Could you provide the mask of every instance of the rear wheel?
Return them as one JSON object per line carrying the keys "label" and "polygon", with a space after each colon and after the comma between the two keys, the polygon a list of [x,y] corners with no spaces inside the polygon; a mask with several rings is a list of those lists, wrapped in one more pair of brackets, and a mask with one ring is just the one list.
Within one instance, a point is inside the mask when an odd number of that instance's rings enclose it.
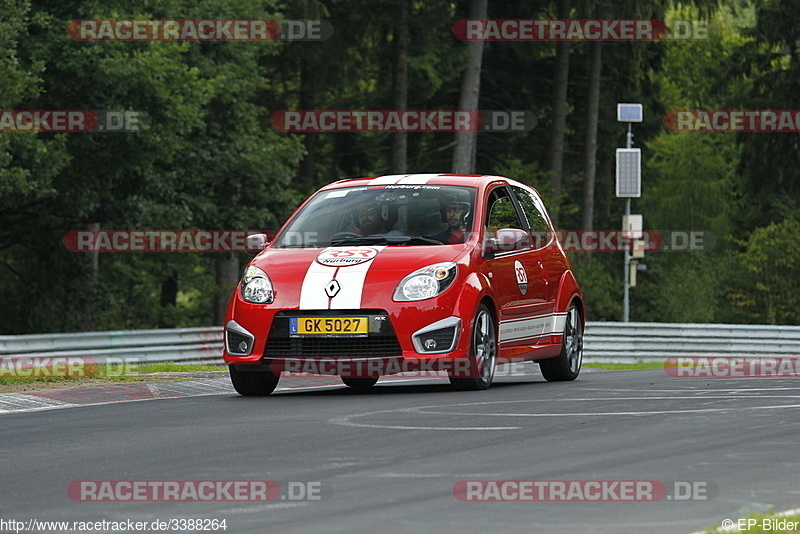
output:
{"label": "rear wheel", "polygon": [[450,383],[462,390],[484,390],[490,387],[495,373],[497,350],[497,337],[493,318],[487,306],[482,304],[479,308],[474,321],[469,360],[470,376],[466,378],[450,375]]}
{"label": "rear wheel", "polygon": [[375,385],[378,381],[379,377],[349,377],[341,376],[340,378],[344,384],[356,390],[365,390],[369,389]]}
{"label": "rear wheel", "polygon": [[541,373],[547,381],[570,381],[575,379],[580,372],[582,364],[583,348],[583,329],[581,317],[577,305],[573,302],[568,309],[562,343],[562,350],[558,357],[539,361]]}
{"label": "rear wheel", "polygon": [[261,371],[254,372],[237,370],[235,365],[229,365],[229,371],[232,383],[235,389],[240,395],[247,396],[266,396],[272,393],[278,384],[279,377],[269,371],[265,372]]}

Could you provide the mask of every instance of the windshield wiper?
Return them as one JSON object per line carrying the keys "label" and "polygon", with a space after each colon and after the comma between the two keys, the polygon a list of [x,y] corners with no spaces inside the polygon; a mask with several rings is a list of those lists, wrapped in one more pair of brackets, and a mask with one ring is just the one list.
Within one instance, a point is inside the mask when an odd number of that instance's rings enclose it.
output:
{"label": "windshield wiper", "polygon": [[402,236],[409,238],[409,242],[405,244],[422,244],[439,245],[443,245],[444,243],[438,240],[432,238],[419,235],[414,235],[410,236]]}
{"label": "windshield wiper", "polygon": [[399,246],[410,245],[442,245],[442,242],[431,238],[417,235],[410,236],[406,235],[375,235],[355,237],[348,237],[331,241],[331,246],[358,244]]}
{"label": "windshield wiper", "polygon": [[369,235],[367,236],[350,236],[332,240],[329,245],[333,246],[355,244],[387,244],[386,236],[380,235]]}

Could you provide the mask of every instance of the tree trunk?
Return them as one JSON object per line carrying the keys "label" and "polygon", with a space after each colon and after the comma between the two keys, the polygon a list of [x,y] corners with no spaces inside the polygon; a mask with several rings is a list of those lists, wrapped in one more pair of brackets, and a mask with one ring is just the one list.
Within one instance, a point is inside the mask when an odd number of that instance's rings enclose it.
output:
{"label": "tree trunk", "polygon": [[[82,329],[89,331],[95,330],[96,326],[93,310],[97,303],[99,271],[99,251],[92,251],[88,253],[88,268],[86,274],[86,289],[87,301],[84,301],[82,308]],[[100,223],[89,223],[86,228],[89,231],[99,231],[100,227]]]}
{"label": "tree trunk", "polygon": [[607,157],[603,159],[604,163],[602,167],[599,181],[603,191],[600,214],[599,228],[604,230],[613,228],[611,218],[612,206],[612,202],[615,197],[615,181],[614,177],[615,165],[615,157]]}
{"label": "tree trunk", "polygon": [[161,311],[158,322],[160,328],[173,328],[176,326],[175,319],[175,315],[174,311],[177,303],[178,285],[178,277],[175,271],[170,270],[166,278],[161,280],[160,303]]}
{"label": "tree trunk", "polygon": [[[484,41],[471,41],[467,44],[469,55],[469,62],[462,79],[459,104],[458,110],[477,111],[478,107],[480,91],[480,80]],[[477,131],[473,132],[456,132],[455,137],[456,142],[452,162],[453,173],[463,173],[467,174],[474,173],[477,149]],[[469,19],[486,19],[488,10],[488,0],[471,0]]]}
{"label": "tree trunk", "polygon": [[[553,118],[551,127],[549,153],[550,157],[549,168],[552,178],[552,191],[553,197],[551,215],[554,225],[558,224],[562,190],[563,172],[563,156],[564,152],[569,68],[569,41],[557,41],[555,83],[552,105]],[[559,19],[565,19],[570,16],[571,0],[561,0],[559,7]]]}
{"label": "tree trunk", "polygon": [[303,142],[305,149],[305,154],[299,165],[297,173],[297,183],[301,188],[310,189],[315,188],[317,141],[317,133],[305,133]]}
{"label": "tree trunk", "polygon": [[[297,182],[299,187],[310,190],[316,188],[316,173],[317,133],[305,133],[303,141],[306,153],[299,165],[297,172]],[[299,109],[304,110],[311,110],[315,109],[315,97],[314,99],[315,88],[314,77],[309,71],[311,68],[305,58],[301,58],[300,75]]]}
{"label": "tree trunk", "polygon": [[582,219],[582,230],[593,230],[595,186],[597,167],[597,139],[599,106],[602,64],[602,41],[596,41],[591,44],[591,59],[588,102],[587,111],[587,123],[585,149],[585,174],[583,194]]}
{"label": "tree trunk", "polygon": [[[399,0],[398,11],[393,44],[393,110],[406,110],[408,106],[408,62],[409,34],[408,21],[410,5],[408,0]],[[403,174],[408,172],[407,161],[407,132],[397,132],[392,134],[391,165],[391,171],[395,174]]]}
{"label": "tree trunk", "polygon": [[239,270],[239,263],[235,253],[232,252],[227,254],[220,254],[217,260],[216,271],[217,292],[215,296],[214,325],[222,325],[224,321],[227,306],[231,293],[237,285],[240,273]]}

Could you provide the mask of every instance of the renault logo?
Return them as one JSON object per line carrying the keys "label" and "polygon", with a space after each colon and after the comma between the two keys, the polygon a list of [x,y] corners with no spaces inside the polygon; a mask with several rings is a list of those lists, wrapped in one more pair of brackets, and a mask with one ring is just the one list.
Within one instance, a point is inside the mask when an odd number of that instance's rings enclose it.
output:
{"label": "renault logo", "polygon": [[339,292],[341,288],[340,284],[337,280],[333,279],[325,286],[324,290],[327,296],[331,298],[335,297]]}

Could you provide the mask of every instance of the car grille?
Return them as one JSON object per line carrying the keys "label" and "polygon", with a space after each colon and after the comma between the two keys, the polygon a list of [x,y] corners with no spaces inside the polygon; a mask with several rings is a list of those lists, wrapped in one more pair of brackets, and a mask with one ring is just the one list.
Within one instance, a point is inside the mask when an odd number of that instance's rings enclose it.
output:
{"label": "car grille", "polygon": [[385,337],[362,337],[310,338],[271,338],[268,343],[266,357],[363,357],[392,356],[401,356],[401,349],[395,336]]}
{"label": "car grille", "polygon": [[[370,329],[368,335],[350,336],[303,336],[295,337],[289,335],[289,317],[298,315],[298,311],[282,311],[277,313],[269,333],[265,355],[266,358],[287,357],[330,357],[338,358],[361,357],[393,357],[402,355],[402,350],[389,320],[375,321],[375,317],[380,316],[388,319],[388,314],[382,310],[335,311],[337,316],[357,315],[370,317]],[[329,311],[303,311],[301,315],[310,317],[331,315]]]}

